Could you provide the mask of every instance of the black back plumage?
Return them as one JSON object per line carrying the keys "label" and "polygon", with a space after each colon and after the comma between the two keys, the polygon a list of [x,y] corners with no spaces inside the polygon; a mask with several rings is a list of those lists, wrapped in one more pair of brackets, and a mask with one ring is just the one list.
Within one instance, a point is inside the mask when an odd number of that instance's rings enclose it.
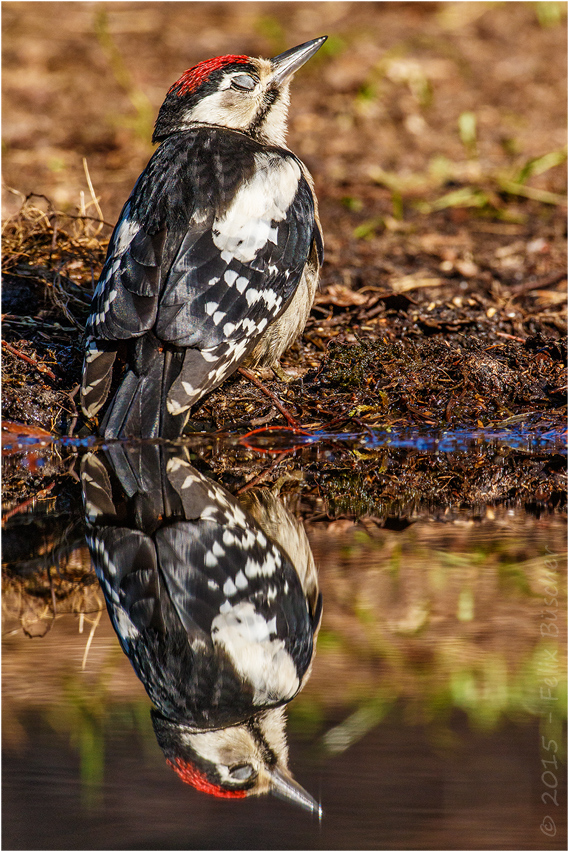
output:
{"label": "black back plumage", "polygon": [[[115,399],[115,412],[107,416],[106,437],[142,434],[133,427],[129,409],[157,409],[143,436],[179,434],[179,423],[166,429],[165,395],[158,383],[166,384],[166,396],[179,374],[187,355],[183,401],[185,408],[232,373],[253,349],[264,329],[284,311],[296,289],[315,241],[321,254],[321,237],[315,221],[314,199],[297,159],[286,150],[260,144],[243,133],[222,128],[198,127],[167,136],[155,153],[127,201],[111,239],[107,259],[94,295],[87,330],[88,340],[82,394],[84,411],[94,417],[109,394],[117,342],[131,340],[127,354],[127,384]],[[133,340],[147,334],[157,342],[153,349],[171,353],[172,364],[160,365],[143,360]],[[168,412],[173,416],[181,412],[182,403]],[[139,380],[145,378],[148,386],[143,395]],[[142,399],[133,404],[137,393]]]}

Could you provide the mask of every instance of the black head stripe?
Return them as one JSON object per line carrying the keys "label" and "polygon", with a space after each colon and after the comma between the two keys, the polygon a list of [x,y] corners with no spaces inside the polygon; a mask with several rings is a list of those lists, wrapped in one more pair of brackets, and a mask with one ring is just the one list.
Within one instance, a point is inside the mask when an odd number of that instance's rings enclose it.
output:
{"label": "black head stripe", "polygon": [[266,766],[271,767],[277,765],[277,756],[267,741],[261,729],[258,717],[252,717],[244,723],[256,743],[262,755],[263,762]]}
{"label": "black head stripe", "polygon": [[272,107],[276,102],[280,96],[280,91],[276,88],[270,88],[264,93],[263,102],[260,107],[260,108],[252,122],[247,129],[247,133],[252,135],[261,127]]}

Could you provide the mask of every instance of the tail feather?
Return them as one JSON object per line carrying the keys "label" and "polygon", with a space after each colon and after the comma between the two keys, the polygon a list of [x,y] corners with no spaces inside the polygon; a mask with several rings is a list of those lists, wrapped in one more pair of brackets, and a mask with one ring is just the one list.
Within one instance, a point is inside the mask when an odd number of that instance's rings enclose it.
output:
{"label": "tail feather", "polygon": [[81,404],[84,414],[89,418],[94,417],[105,403],[111,387],[113,370],[116,354],[116,347],[105,342],[89,339],[87,343],[84,361],[81,391]]}
{"label": "tail feather", "polygon": [[[225,342],[209,349],[200,350],[161,343],[152,333],[148,333],[130,343],[127,356],[127,369],[118,388],[110,400],[99,430],[104,439],[137,438],[178,438],[182,433],[191,408],[202,396],[222,383],[236,368],[248,351],[245,341],[235,345]],[[94,417],[103,406],[110,394],[117,345],[104,341],[92,341],[85,358],[82,393],[82,408],[87,417]]]}
{"label": "tail feather", "polygon": [[176,379],[168,388],[167,410],[171,413],[177,415],[184,413],[187,419],[188,413],[192,406],[208,392],[216,388],[230,375],[236,370],[246,349],[246,344],[242,343],[238,346],[225,342],[217,346],[202,350],[190,348],[185,349],[183,364]]}
{"label": "tail feather", "polygon": [[181,369],[183,358],[183,351],[162,347],[153,335],[146,335],[136,342],[134,354],[128,369],[110,403],[99,430],[105,439],[128,438],[174,438],[180,435],[187,417],[175,416],[169,412],[166,405],[168,391]]}

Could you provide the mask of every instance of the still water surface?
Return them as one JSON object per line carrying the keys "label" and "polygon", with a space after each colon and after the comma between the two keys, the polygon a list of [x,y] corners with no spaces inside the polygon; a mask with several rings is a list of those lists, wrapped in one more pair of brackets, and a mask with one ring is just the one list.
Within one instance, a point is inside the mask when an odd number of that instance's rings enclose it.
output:
{"label": "still water surface", "polygon": [[[298,573],[314,559],[323,612],[312,669],[287,707],[288,766],[295,779],[323,807],[323,818],[270,796],[220,800],[183,783],[166,763],[152,727],[149,696],[157,684],[139,679],[121,647],[104,602],[112,598],[113,574],[100,556],[97,542],[106,541],[107,560],[125,572],[132,570],[113,533],[169,539],[179,578],[199,548],[193,518],[204,510],[195,490],[203,487],[202,473],[172,460],[180,457],[180,448],[86,456],[75,465],[83,480],[83,503],[78,486],[59,503],[10,518],[4,557],[3,738],[3,846],[7,849],[551,849],[566,848],[565,631],[565,521],[559,514],[528,514],[519,506],[436,507],[400,518],[356,517],[302,491],[302,477],[288,474],[269,491],[261,487],[231,495],[210,486],[208,501],[221,514],[243,510],[254,536],[263,530]],[[190,699],[191,713],[221,713]],[[98,584],[90,561],[93,553],[102,584]],[[29,539],[29,553],[13,544]]]}

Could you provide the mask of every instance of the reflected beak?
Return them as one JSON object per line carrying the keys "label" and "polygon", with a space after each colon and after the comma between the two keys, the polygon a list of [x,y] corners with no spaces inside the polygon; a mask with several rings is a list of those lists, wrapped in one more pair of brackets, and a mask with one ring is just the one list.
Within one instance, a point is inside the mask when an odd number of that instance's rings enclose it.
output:
{"label": "reflected beak", "polygon": [[303,65],[315,54],[326,40],[328,36],[322,36],[290,49],[270,60],[274,69],[272,82],[277,85],[280,85],[287,80]]}
{"label": "reflected beak", "polygon": [[322,808],[314,798],[299,784],[289,774],[277,769],[271,771],[270,775],[271,781],[271,793],[277,797],[287,801],[298,805],[306,810],[316,814],[321,820],[322,814]]}

